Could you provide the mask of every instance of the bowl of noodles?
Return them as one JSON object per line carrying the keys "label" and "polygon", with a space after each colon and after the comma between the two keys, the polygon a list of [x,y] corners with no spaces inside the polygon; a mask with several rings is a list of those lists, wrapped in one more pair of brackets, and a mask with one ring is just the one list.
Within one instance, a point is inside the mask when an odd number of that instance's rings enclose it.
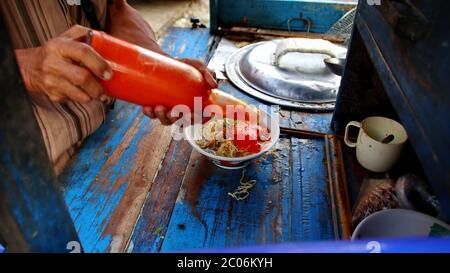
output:
{"label": "bowl of noodles", "polygon": [[214,117],[202,124],[193,125],[189,126],[184,129],[185,138],[195,150],[209,159],[217,166],[226,169],[240,169],[246,167],[251,161],[260,157],[272,149],[279,139],[280,131],[278,121],[266,112],[260,111],[259,117],[257,122],[250,122],[246,120],[242,120],[219,117]]}

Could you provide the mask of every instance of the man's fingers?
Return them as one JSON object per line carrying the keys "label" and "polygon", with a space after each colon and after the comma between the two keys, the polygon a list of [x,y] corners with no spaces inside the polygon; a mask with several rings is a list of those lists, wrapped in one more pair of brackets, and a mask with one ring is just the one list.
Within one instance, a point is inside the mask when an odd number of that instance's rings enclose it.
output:
{"label": "man's fingers", "polygon": [[79,102],[86,103],[92,99],[80,89],[72,84],[68,81],[61,77],[57,77],[50,75],[44,78],[45,90],[46,94],[48,95],[50,99],[56,102],[61,102],[62,98],[68,98]]}
{"label": "man's fingers", "polygon": [[207,69],[207,70],[213,77],[216,82],[217,80],[217,76],[215,71],[210,69]]}
{"label": "man's fingers", "polygon": [[67,101],[67,99],[68,98],[57,95],[54,95],[51,94],[47,96],[49,97],[51,101],[59,103],[62,103]]}
{"label": "man's fingers", "polygon": [[68,81],[64,79],[60,79],[59,83],[60,93],[62,93],[69,98],[74,101],[80,102],[83,103],[87,103],[91,101],[91,97],[78,87],[72,84]]}
{"label": "man's fingers", "polygon": [[180,115],[176,116],[174,115],[172,111],[170,111],[166,116],[168,120],[169,120],[171,124],[175,123],[177,120],[181,118]]}
{"label": "man's fingers", "polygon": [[163,106],[156,106],[154,112],[152,107],[143,107],[143,113],[149,117],[153,119],[158,118],[163,125],[170,125],[177,121],[180,117],[174,117],[172,116],[172,112],[167,111],[167,108]]}
{"label": "man's fingers", "polygon": [[106,60],[93,49],[93,48],[86,44],[74,41],[65,41],[61,43],[61,52],[63,56],[69,58],[74,61],[84,65],[87,68],[96,76],[104,80],[110,80],[112,76],[112,69]]}
{"label": "man's fingers", "polygon": [[85,91],[91,98],[100,99],[103,94],[104,96],[104,91],[103,87],[99,84],[97,80],[91,72],[85,68],[76,65],[64,60],[55,58],[51,61],[50,61],[46,67],[46,71],[55,74],[62,74],[63,77],[74,85],[79,87]]}
{"label": "man's fingers", "polygon": [[98,77],[107,80],[111,79],[112,75],[112,70],[110,66],[106,60],[91,47],[89,45],[76,41],[80,38],[87,35],[90,29],[79,25],[77,25],[62,34],[62,37],[71,38],[64,43],[61,43],[62,51],[63,56],[69,58],[86,66],[90,70]]}
{"label": "man's fingers", "polygon": [[143,113],[152,119],[155,119],[156,117],[156,116],[152,108],[153,107],[143,107]]}
{"label": "man's fingers", "polygon": [[204,63],[198,60],[192,59],[187,59],[181,59],[179,60],[194,67],[201,72],[205,80],[210,88],[213,89],[218,87],[218,85],[215,79],[214,72],[213,72],[208,69],[207,68]]}
{"label": "man's fingers", "polygon": [[209,71],[210,70],[204,70],[202,73],[207,83],[211,89],[217,88],[218,86],[218,85],[214,77]]}
{"label": "man's fingers", "polygon": [[100,99],[103,94],[104,96],[104,90],[103,88],[92,74],[87,70],[83,68],[74,66],[76,67],[71,67],[74,71],[78,70],[78,73],[74,75],[70,81],[76,86],[80,87],[82,89],[92,98],[96,99]]}
{"label": "man's fingers", "polygon": [[164,106],[159,105],[155,107],[155,114],[156,116],[160,121],[163,125],[170,125],[171,123],[169,119],[167,117],[167,112],[168,112],[166,107]]}

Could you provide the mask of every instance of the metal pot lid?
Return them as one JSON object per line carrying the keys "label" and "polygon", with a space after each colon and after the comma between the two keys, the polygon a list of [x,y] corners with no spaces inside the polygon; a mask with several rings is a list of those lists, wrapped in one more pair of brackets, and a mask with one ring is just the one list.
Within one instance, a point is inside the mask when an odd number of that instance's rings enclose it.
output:
{"label": "metal pot lid", "polygon": [[230,80],[242,90],[258,98],[271,103],[300,109],[317,110],[333,110],[341,78],[328,70],[323,60],[330,57],[346,57],[346,48],[331,43],[320,39],[290,38],[261,42],[244,47],[232,54],[228,59],[225,66],[226,72]]}

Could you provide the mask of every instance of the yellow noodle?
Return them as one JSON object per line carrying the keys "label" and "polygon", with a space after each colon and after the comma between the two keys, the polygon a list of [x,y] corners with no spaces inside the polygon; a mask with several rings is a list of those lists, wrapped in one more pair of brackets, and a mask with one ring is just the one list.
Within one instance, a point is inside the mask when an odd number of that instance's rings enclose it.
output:
{"label": "yellow noodle", "polygon": [[255,180],[250,180],[246,182],[243,182],[243,178],[244,180],[246,170],[244,169],[243,168],[242,175],[240,181],[240,186],[232,193],[230,192],[227,194],[236,200],[239,201],[245,200],[249,195],[249,190],[255,185],[257,181]]}
{"label": "yellow noodle", "polygon": [[[253,154],[249,152],[241,149],[234,145],[234,141],[229,139],[224,139],[224,134],[226,129],[223,127],[228,127],[228,124],[234,125],[240,121],[236,121],[229,119],[213,118],[202,126],[202,139],[195,142],[199,147],[203,149],[207,149],[213,154],[220,156],[229,157],[231,158],[247,156]],[[263,145],[267,141],[260,141],[260,144]]]}

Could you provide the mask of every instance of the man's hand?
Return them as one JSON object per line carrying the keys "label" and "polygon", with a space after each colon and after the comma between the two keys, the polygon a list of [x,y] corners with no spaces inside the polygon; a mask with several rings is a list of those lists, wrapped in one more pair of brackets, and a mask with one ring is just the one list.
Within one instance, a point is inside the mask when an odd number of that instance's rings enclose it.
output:
{"label": "man's hand", "polygon": [[31,92],[41,92],[47,94],[50,99],[55,102],[61,102],[69,100],[85,103],[93,99],[98,99],[103,101],[107,98],[101,85],[98,83],[97,78],[108,80],[112,78],[112,70],[108,63],[93,49],[89,45],[82,43],[76,40],[87,34],[90,29],[79,26],[74,26],[59,36],[50,40],[40,47],[27,49],[19,49],[15,51],[23,79],[27,88]]}
{"label": "man's hand", "polygon": [[[155,107],[155,110],[151,107],[144,107],[143,110],[144,114],[148,116],[153,119],[158,118],[163,125],[170,125],[176,121],[180,117],[173,117],[166,107],[160,105]],[[201,61],[192,59],[181,59],[179,60],[194,67],[199,70],[202,74],[206,82],[211,89],[217,88],[218,86],[214,76],[214,72],[210,71],[206,67]]]}

